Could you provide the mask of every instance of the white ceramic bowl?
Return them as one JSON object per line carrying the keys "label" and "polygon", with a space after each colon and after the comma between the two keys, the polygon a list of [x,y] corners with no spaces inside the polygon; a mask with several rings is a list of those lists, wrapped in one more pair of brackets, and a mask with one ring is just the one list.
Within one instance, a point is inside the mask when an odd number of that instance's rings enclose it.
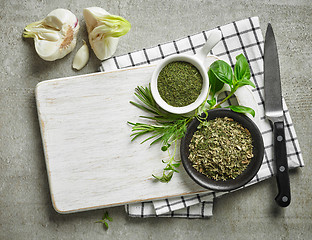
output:
{"label": "white ceramic bowl", "polygon": [[[156,68],[153,73],[151,81],[151,91],[154,98],[157,104],[163,109],[169,112],[176,114],[185,114],[193,111],[201,105],[206,99],[208,94],[209,86],[209,81],[207,69],[204,64],[207,55],[212,48],[220,41],[221,37],[221,32],[218,30],[214,30],[209,33],[208,39],[205,45],[200,49],[196,55],[177,54],[166,58],[156,66]],[[196,100],[192,103],[186,106],[180,107],[175,107],[170,105],[163,100],[159,93],[157,83],[158,78],[159,74],[164,67],[168,64],[177,61],[184,61],[190,63],[198,69],[202,77],[203,83],[202,89],[200,94]]]}
{"label": "white ceramic bowl", "polygon": [[[202,62],[198,58],[188,55],[181,54],[177,55],[171,56],[167,58],[160,64],[156,68],[153,73],[151,83],[151,91],[154,98],[157,104],[163,109],[169,112],[177,114],[184,114],[192,111],[199,107],[205,100],[207,96],[209,87],[209,80],[207,72]],[[198,69],[202,77],[203,83],[201,92],[197,99],[192,103],[186,106],[180,107],[175,107],[170,105],[163,100],[160,95],[158,90],[157,81],[159,74],[163,68],[168,64],[176,61],[182,61],[190,63]]]}

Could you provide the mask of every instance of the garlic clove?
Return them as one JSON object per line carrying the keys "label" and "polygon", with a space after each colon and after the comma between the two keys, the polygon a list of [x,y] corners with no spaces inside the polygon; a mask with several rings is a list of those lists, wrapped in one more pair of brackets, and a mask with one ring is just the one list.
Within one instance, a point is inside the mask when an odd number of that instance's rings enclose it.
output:
{"label": "garlic clove", "polygon": [[119,38],[127,33],[131,29],[131,24],[126,20],[120,16],[112,15],[105,10],[101,8],[97,7],[91,7],[83,10],[83,15],[86,23],[90,45],[95,54],[100,60],[104,60],[112,56],[115,52],[118,46]]}
{"label": "garlic clove", "polygon": [[58,59],[57,57],[59,57],[59,47],[56,43],[55,41],[47,40],[41,40],[35,39],[35,47],[36,51],[41,58],[48,61],[52,61]]}
{"label": "garlic clove", "polygon": [[76,16],[73,13],[66,9],[56,9],[49,13],[45,19],[45,23],[49,26],[54,27],[57,29],[61,30],[64,24],[65,25],[66,24],[74,27],[78,24],[78,20]]}
{"label": "garlic clove", "polygon": [[35,46],[36,51],[41,58],[47,61],[53,61],[62,58],[72,51],[76,45],[76,39],[79,29],[79,23],[77,17],[73,13],[66,9],[55,9],[46,16],[43,20],[32,23],[25,27],[23,37],[28,38],[34,38]]}
{"label": "garlic clove", "polygon": [[73,68],[77,70],[81,70],[87,63],[89,59],[89,50],[87,45],[85,41],[82,47],[78,50],[74,58],[73,63]]}

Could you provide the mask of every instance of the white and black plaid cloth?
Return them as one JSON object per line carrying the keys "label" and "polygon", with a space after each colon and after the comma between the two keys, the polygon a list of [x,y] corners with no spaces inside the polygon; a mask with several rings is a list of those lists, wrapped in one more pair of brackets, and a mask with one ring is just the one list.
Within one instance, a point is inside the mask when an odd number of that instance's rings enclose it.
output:
{"label": "white and black plaid cloth", "polygon": [[[275,175],[275,168],[273,162],[273,132],[271,126],[264,116],[263,67],[263,50],[264,42],[262,33],[260,27],[258,17],[253,17],[217,27],[221,31],[223,36],[221,41],[214,47],[210,53],[229,63],[233,68],[236,61],[235,57],[243,52],[250,65],[251,73],[251,79],[255,84],[256,88],[252,90],[256,101],[258,105],[258,112],[260,121],[258,125],[263,137],[265,148],[263,163],[258,173],[245,187],[256,183]],[[155,200],[151,202],[145,202],[126,205],[126,211],[130,216],[137,217],[172,217],[203,218],[212,216],[213,199],[225,193],[207,191],[207,193],[161,200]],[[148,64],[155,64],[166,57],[175,54],[183,53],[194,54],[203,46],[207,39],[208,30],[202,32],[169,42],[116,57],[114,57],[103,62],[100,68],[101,71],[109,71]],[[283,99],[283,104],[285,119],[285,132],[288,164],[290,169],[304,166],[301,152],[293,124],[288,109]]]}

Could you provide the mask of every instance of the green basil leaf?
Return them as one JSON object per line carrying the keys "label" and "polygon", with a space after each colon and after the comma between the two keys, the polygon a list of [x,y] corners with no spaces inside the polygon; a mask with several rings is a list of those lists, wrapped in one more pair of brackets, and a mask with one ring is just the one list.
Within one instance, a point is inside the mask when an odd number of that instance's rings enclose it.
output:
{"label": "green basil leaf", "polygon": [[210,65],[209,71],[212,71],[214,74],[221,82],[226,83],[230,85],[233,85],[233,74],[231,66],[229,64],[222,60],[217,60]]}
{"label": "green basil leaf", "polygon": [[236,57],[236,61],[234,69],[234,75],[237,82],[239,82],[243,80],[249,80],[250,78],[250,70],[249,65],[247,60],[243,54],[241,54]]}
{"label": "green basil leaf", "polygon": [[249,80],[245,79],[242,80],[241,80],[237,83],[238,87],[240,87],[245,85],[249,85],[255,88],[255,86],[253,82]]}
{"label": "green basil leaf", "polygon": [[252,115],[254,118],[255,116],[255,111],[251,108],[243,106],[229,106],[225,108],[230,108],[232,111],[240,113],[248,113]]}
{"label": "green basil leaf", "polygon": [[210,91],[211,95],[214,96],[216,92],[220,91],[223,87],[224,86],[224,82],[223,82],[219,80],[211,69],[211,67],[208,72],[209,79]]}

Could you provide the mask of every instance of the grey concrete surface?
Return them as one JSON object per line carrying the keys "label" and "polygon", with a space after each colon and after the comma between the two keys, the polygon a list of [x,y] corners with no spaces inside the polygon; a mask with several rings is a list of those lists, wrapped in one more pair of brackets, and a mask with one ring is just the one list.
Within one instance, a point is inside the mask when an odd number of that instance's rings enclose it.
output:
{"label": "grey concrete surface", "polygon": [[[312,31],[312,0],[306,0],[208,0],[169,1],[135,0],[90,0],[86,1],[48,0],[10,1],[0,0],[0,52],[1,58],[0,75],[0,239],[180,239],[312,239],[312,174],[311,107],[312,95],[311,86],[312,66],[311,53]],[[76,50],[63,59],[53,62],[45,62],[36,55],[32,41],[22,39],[23,28],[29,23],[41,19],[52,10],[59,7],[70,9],[79,17],[81,26],[78,38],[78,47],[87,36],[82,14],[83,7],[99,6],[114,14],[123,16],[131,22],[132,30],[121,39],[116,55],[129,52],[211,28],[251,16],[259,16],[262,30],[264,35],[267,22],[272,22],[277,39],[280,59],[283,92],[291,114],[301,147],[306,166],[291,173],[292,201],[291,205],[285,209],[278,208],[273,200],[276,193],[276,184],[273,178],[256,185],[215,200],[214,216],[208,219],[195,220],[181,219],[135,219],[127,217],[122,206],[108,209],[114,220],[106,232],[100,224],[93,223],[102,217],[104,210],[98,210],[61,216],[52,208],[36,109],[34,91],[36,84],[44,80],[95,72],[100,64],[92,52],[88,65],[78,73],[70,68]]]}

